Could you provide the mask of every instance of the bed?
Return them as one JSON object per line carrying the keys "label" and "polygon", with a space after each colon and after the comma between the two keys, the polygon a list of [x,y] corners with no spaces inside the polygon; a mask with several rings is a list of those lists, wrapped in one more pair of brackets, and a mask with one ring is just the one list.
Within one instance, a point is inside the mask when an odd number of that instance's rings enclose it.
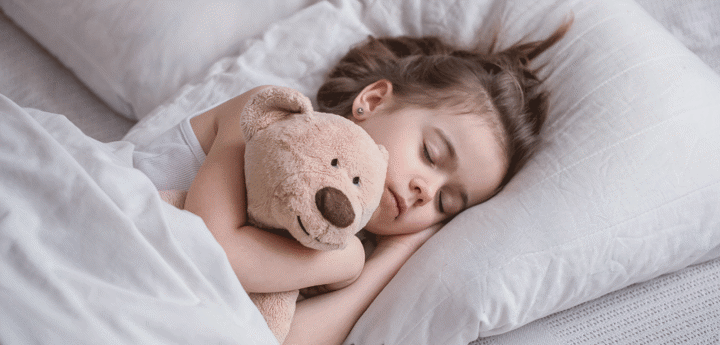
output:
{"label": "bed", "polygon": [[499,28],[504,46],[524,37],[542,38],[572,14],[575,21],[569,35],[536,62],[553,93],[542,149],[497,198],[461,213],[414,255],[358,321],[345,344],[720,344],[720,83],[720,4],[713,0],[683,2],[642,0],[442,1],[401,0],[389,2],[367,0],[217,1],[116,0],[100,1],[0,0],[0,234],[0,344],[53,343],[218,343],[271,344],[276,342],[233,274],[220,248],[198,218],[162,202],[149,180],[132,166],[132,147],[155,137],[181,120],[259,84],[291,86],[312,97],[328,69],[348,47],[370,35],[441,35],[458,44],[473,44]]}

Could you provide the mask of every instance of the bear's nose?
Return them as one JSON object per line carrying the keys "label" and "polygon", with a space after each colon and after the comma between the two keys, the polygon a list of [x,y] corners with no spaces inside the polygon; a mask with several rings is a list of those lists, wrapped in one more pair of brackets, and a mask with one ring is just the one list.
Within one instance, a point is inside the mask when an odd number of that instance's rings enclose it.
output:
{"label": "bear's nose", "polygon": [[346,195],[341,191],[335,188],[330,187],[326,187],[319,190],[316,194],[315,199],[317,207],[324,218],[332,224],[341,228],[345,228],[353,223],[355,216],[352,205]]}

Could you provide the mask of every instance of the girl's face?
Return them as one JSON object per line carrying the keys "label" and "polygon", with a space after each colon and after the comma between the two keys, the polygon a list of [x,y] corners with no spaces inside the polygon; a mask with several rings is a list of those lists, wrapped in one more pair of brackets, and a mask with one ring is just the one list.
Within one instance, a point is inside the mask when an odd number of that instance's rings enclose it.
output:
{"label": "girl's face", "polygon": [[507,163],[500,145],[492,131],[477,114],[459,114],[450,110],[435,110],[413,107],[406,107],[393,111],[387,111],[389,103],[364,104],[362,115],[353,112],[355,122],[366,130],[377,143],[385,146],[389,152],[389,162],[384,191],[380,205],[371,218],[365,229],[376,234],[391,235],[413,233],[448,219],[470,206],[478,204],[490,198],[498,188],[506,172]]}

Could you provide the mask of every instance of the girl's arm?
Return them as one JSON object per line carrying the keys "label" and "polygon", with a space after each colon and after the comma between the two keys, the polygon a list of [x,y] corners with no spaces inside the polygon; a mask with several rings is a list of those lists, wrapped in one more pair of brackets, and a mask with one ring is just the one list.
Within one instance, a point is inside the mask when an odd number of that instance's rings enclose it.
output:
{"label": "girl's arm", "polygon": [[330,284],[354,281],[359,275],[364,263],[364,254],[362,245],[358,239],[353,240],[345,249],[326,252],[306,248],[294,240],[279,236],[251,226],[244,226],[229,235],[222,241],[218,240],[223,247],[236,275],[247,292],[272,292],[289,291],[319,284]]}
{"label": "girl's arm", "polygon": [[284,344],[341,344],[346,338],[357,321],[374,299],[389,282],[414,252],[431,236],[438,231],[441,225],[437,225],[414,234],[392,236],[381,239],[378,245],[366,263],[360,275],[355,282],[344,288],[298,302],[290,331]]}
{"label": "girl's arm", "polygon": [[233,269],[244,288],[249,292],[271,292],[284,291],[318,285],[354,280],[360,273],[364,260],[362,245],[359,240],[353,241],[343,250],[319,251],[306,248],[297,242],[248,225],[247,218],[244,165],[245,140],[239,124],[239,117],[246,103],[264,86],[249,91],[192,119],[191,126],[207,155],[187,194],[185,209],[201,217],[216,239],[224,249]]}

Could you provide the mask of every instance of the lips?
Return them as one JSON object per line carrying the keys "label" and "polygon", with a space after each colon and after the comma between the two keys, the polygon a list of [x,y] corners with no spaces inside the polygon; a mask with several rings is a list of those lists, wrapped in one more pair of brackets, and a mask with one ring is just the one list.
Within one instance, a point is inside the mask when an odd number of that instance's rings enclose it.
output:
{"label": "lips", "polygon": [[403,213],[405,209],[404,200],[398,197],[398,195],[394,193],[391,189],[387,188],[392,198],[391,202],[395,207],[397,214],[396,212],[395,219],[396,219]]}

